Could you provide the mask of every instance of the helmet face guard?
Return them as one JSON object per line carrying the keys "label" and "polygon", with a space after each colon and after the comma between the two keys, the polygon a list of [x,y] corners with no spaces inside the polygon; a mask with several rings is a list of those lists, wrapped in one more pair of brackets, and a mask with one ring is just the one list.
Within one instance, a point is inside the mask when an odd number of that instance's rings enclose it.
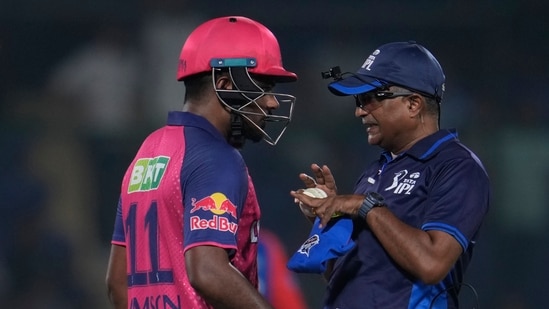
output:
{"label": "helmet face guard", "polygon": [[[223,59],[223,65],[213,64],[214,60],[212,60],[212,81],[217,96],[223,105],[229,109],[231,113],[239,117],[233,117],[231,125],[231,139],[238,144],[243,144],[243,139],[248,137],[245,131],[247,126],[251,126],[257,132],[261,134],[264,141],[271,145],[276,145],[286,130],[292,118],[293,110],[296,99],[293,95],[266,91],[250,76],[247,65],[237,66],[236,62],[240,60],[241,64],[254,62],[254,59]],[[221,67],[226,67],[235,89],[215,89],[215,76]],[[258,102],[266,96],[272,96],[279,106],[274,110],[263,108]],[[242,121],[246,121],[245,125]]]}

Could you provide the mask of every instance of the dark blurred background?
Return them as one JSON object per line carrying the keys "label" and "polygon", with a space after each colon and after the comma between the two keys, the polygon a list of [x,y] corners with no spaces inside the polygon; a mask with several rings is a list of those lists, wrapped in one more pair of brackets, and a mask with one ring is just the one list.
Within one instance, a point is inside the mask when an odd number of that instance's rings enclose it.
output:
{"label": "dark blurred background", "polygon": [[[174,80],[180,49],[189,31],[207,19],[225,15],[246,15],[267,25],[279,39],[286,68],[299,74],[299,82],[277,88],[297,95],[293,122],[279,144],[273,148],[265,144],[249,145],[243,151],[256,185],[263,212],[262,226],[279,234],[290,256],[306,237],[310,228],[293,203],[288,191],[302,187],[297,174],[308,171],[311,163],[328,164],[334,173],[341,193],[350,193],[362,168],[379,154],[380,149],[367,145],[365,130],[355,118],[352,99],[331,96],[319,73],[339,64],[344,71],[355,71],[377,46],[391,41],[416,40],[433,52],[445,70],[447,80],[442,112],[442,127],[458,129],[461,140],[480,156],[494,183],[492,207],[466,279],[477,289],[481,308],[545,308],[549,273],[549,206],[549,103],[545,95],[549,60],[549,2],[529,0],[469,1],[370,1],[338,0],[263,1],[89,0],[0,0],[0,211],[0,298],[4,308],[107,308],[104,279],[121,177],[145,135],[163,125],[167,111],[182,109],[184,86]],[[325,285],[318,275],[297,275],[311,308],[320,308]],[[462,293],[463,304],[473,304],[473,292],[465,288]]]}

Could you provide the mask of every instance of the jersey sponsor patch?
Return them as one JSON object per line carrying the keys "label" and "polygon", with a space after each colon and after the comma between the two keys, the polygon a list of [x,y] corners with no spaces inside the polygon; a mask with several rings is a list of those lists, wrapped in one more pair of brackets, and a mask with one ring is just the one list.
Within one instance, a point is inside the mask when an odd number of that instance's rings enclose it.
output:
{"label": "jersey sponsor patch", "polygon": [[191,230],[204,229],[212,229],[222,231],[228,231],[235,234],[238,226],[224,215],[227,214],[237,220],[237,208],[223,193],[217,192],[201,199],[191,198],[192,208],[189,212],[192,214],[198,211],[206,212],[210,212],[214,214],[212,219],[208,220],[196,215],[190,217],[190,226]]}
{"label": "jersey sponsor patch", "polygon": [[128,193],[155,190],[159,187],[162,178],[166,170],[170,158],[165,156],[159,156],[154,158],[144,158],[138,159],[132,169],[131,177],[129,182]]}

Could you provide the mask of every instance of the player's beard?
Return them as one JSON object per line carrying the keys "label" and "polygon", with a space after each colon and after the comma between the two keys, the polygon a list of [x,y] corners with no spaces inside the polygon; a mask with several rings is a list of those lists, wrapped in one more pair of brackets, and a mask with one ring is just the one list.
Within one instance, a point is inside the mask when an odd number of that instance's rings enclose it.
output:
{"label": "player's beard", "polygon": [[[243,117],[243,128],[242,126],[243,136],[247,139],[248,139],[255,143],[259,142],[264,139],[264,135],[257,127],[250,123],[250,120],[247,119]],[[265,123],[266,122],[262,121],[256,125],[260,126],[263,130],[265,127]]]}

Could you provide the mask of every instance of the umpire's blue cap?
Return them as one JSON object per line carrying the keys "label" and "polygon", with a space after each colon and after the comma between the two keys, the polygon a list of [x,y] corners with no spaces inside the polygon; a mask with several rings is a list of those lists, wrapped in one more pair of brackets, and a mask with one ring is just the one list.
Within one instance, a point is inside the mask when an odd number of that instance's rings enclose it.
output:
{"label": "umpire's blue cap", "polygon": [[382,45],[372,52],[356,73],[343,79],[334,81],[328,85],[329,90],[333,93],[340,96],[354,95],[371,91],[389,84],[403,87],[434,98],[440,102],[444,92],[445,75],[437,59],[424,47],[413,41],[408,42],[395,42]]}

